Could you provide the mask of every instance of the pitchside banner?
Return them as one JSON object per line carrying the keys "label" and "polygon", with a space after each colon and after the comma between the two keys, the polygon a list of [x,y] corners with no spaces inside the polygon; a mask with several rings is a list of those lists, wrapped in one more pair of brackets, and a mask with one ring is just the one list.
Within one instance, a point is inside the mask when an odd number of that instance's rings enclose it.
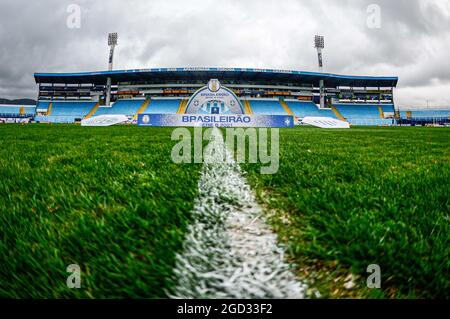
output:
{"label": "pitchside banner", "polygon": [[230,115],[208,114],[140,114],[138,118],[138,126],[149,126],[162,127],[166,126],[173,127],[243,127],[266,128],[290,128],[294,127],[294,120],[293,116],[275,115],[248,115],[234,114]]}

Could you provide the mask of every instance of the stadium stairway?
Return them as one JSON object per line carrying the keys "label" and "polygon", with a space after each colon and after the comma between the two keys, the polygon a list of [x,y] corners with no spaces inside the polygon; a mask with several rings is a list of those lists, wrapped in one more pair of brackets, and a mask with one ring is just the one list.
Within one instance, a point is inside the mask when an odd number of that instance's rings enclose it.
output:
{"label": "stadium stairway", "polygon": [[330,105],[332,110],[336,116],[339,120],[347,122],[346,117],[345,119],[342,115],[337,109],[334,105]]}
{"label": "stadium stairway", "polygon": [[379,113],[380,115],[380,119],[384,119],[385,118],[383,108],[380,104],[380,106],[378,106]]}
{"label": "stadium stairway", "polygon": [[253,114],[253,112],[249,101],[248,100],[244,100],[244,105],[246,114],[251,115]]}
{"label": "stadium stairway", "polygon": [[187,105],[188,104],[188,100],[184,99],[180,100],[180,102],[179,107],[177,113],[178,114],[185,114]]}
{"label": "stadium stairway", "polygon": [[280,99],[280,103],[288,115],[295,116],[291,109],[289,107],[283,99]]}
{"label": "stadium stairway", "polygon": [[151,101],[150,99],[146,99],[139,109],[138,110],[133,117],[133,120],[137,120],[140,113],[141,115],[147,108]]}
{"label": "stadium stairway", "polygon": [[46,116],[51,116],[52,108],[53,108],[53,104],[51,101],[50,104],[48,106]]}
{"label": "stadium stairway", "polygon": [[100,101],[99,103],[97,103],[85,117],[85,119],[89,119],[90,118],[95,114],[98,109],[100,105]]}

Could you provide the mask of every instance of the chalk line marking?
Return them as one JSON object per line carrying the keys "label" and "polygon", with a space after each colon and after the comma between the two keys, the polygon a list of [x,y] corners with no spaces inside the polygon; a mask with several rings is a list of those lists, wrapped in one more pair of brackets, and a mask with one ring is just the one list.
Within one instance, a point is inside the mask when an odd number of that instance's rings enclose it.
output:
{"label": "chalk line marking", "polygon": [[256,201],[250,187],[243,176],[240,167],[234,160],[231,152],[227,150],[221,132],[215,128],[211,136],[211,140],[205,151],[204,164],[198,186],[198,196],[194,204],[193,214],[194,222],[190,225],[183,246],[183,253],[177,255],[175,270],[176,287],[169,297],[176,298],[203,298],[272,299],[285,298],[296,299],[305,297],[307,286],[296,279],[289,264],[285,262],[284,249],[277,244],[277,237],[264,222],[263,211]]}

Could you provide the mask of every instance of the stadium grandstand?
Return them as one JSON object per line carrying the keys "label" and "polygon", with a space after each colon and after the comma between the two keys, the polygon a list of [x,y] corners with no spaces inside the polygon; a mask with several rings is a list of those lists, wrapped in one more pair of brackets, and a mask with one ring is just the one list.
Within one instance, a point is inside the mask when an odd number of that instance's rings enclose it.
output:
{"label": "stadium grandstand", "polygon": [[[38,73],[34,75],[38,88],[38,103],[34,106],[0,106],[0,120],[13,122],[28,121],[55,123],[77,123],[84,119],[102,115],[126,115],[131,123],[135,123],[139,114],[184,114],[190,98],[211,79],[218,79],[222,85],[230,89],[241,101],[246,114],[267,115],[291,115],[300,120],[306,117],[326,117],[346,121],[353,125],[369,126],[447,124],[450,122],[450,109],[405,111],[395,107],[394,92],[398,82],[398,77],[352,76],[310,72],[258,69],[220,68],[159,68],[153,69],[73,73]],[[323,108],[320,102],[320,84],[322,80],[324,84],[325,103]],[[108,77],[111,82],[110,106],[107,101]]]}
{"label": "stadium grandstand", "polygon": [[[393,91],[399,80],[395,77],[347,76],[323,73],[277,70],[209,68],[161,68],[155,69],[77,73],[35,73],[35,80],[39,87],[36,121],[42,122],[71,123],[95,116],[109,114],[125,114],[133,121],[140,113],[155,114],[181,114],[186,112],[186,104],[190,97],[211,79],[219,79],[222,85],[232,90],[245,106],[245,113],[265,115],[292,115],[299,119],[309,116],[330,117],[347,121],[355,125],[392,125],[395,115]],[[324,80],[326,102],[324,108],[320,107],[320,80]],[[111,105],[105,105],[108,79],[111,78]]]}
{"label": "stadium grandstand", "polygon": [[35,118],[36,109],[36,105],[8,105],[0,104],[0,123],[17,123],[28,122]]}
{"label": "stadium grandstand", "polygon": [[110,33],[107,38],[110,51],[107,71],[71,73],[35,73],[34,77],[38,88],[37,104],[33,107],[0,106],[0,121],[30,121],[52,123],[86,123],[121,117],[121,123],[127,119],[129,123],[137,123],[145,117],[148,121],[155,118],[180,118],[179,115],[197,113],[214,115],[237,114],[255,115],[246,118],[279,118],[285,116],[284,123],[312,123],[307,120],[323,121],[327,117],[327,122],[342,125],[347,128],[351,125],[372,126],[409,125],[448,125],[450,121],[450,110],[404,111],[396,108],[394,100],[394,90],[399,82],[396,76],[360,76],[323,73],[323,61],[324,37],[316,34],[314,44],[318,54],[319,72],[312,72],[265,69],[188,67],[184,68],[164,68],[121,70],[113,70],[114,50],[117,45],[118,33]]}
{"label": "stadium grandstand", "polygon": [[422,126],[431,125],[435,126],[438,125],[450,125],[450,108],[446,108],[432,109],[429,108],[425,109],[417,109],[406,111],[408,110],[398,110],[398,119],[397,124],[402,125]]}

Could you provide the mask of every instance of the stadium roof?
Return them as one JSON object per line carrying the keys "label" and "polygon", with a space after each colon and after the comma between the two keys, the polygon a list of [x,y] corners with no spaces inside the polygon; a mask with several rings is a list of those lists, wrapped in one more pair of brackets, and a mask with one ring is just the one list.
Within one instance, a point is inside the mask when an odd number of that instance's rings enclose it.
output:
{"label": "stadium roof", "polygon": [[226,80],[243,81],[267,81],[308,84],[319,86],[319,81],[323,79],[326,86],[332,87],[339,86],[366,87],[395,87],[398,82],[398,77],[353,76],[322,73],[283,70],[263,69],[224,68],[157,68],[153,69],[147,69],[125,70],[92,72],[70,73],[34,73],[36,83],[56,83],[79,84],[86,83],[101,84],[105,84],[108,77],[111,77],[113,85],[119,82],[125,82],[144,81],[149,80],[153,81],[184,80],[188,79],[207,81],[213,78],[217,78],[222,81]]}

